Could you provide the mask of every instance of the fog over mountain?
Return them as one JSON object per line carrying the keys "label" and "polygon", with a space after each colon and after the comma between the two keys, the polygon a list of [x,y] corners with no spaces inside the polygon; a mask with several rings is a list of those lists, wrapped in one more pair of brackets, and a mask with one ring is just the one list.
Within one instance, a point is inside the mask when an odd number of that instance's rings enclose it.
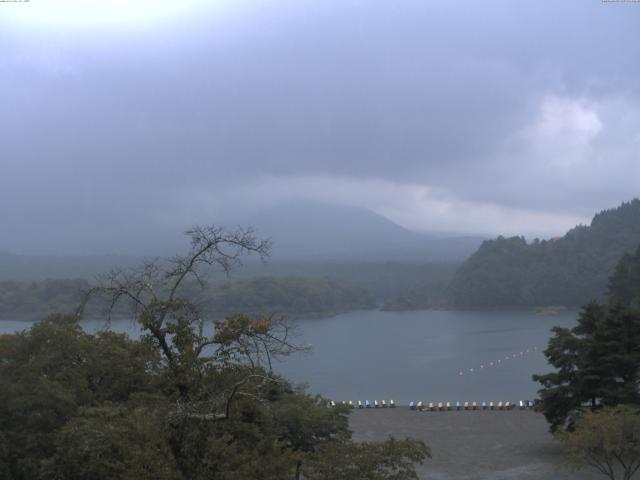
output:
{"label": "fog over mountain", "polygon": [[[451,234],[418,233],[404,228],[384,217],[364,208],[336,205],[300,200],[279,205],[256,214],[229,222],[228,227],[251,225],[258,238],[271,239],[272,247],[269,262],[279,267],[280,262],[352,262],[381,263],[393,261],[438,262],[461,262],[476,250],[484,238],[476,236],[459,236]],[[41,279],[53,277],[72,278],[92,278],[117,266],[127,267],[136,265],[146,257],[171,256],[188,248],[188,238],[179,229],[168,229],[164,231],[150,231],[126,244],[113,243],[110,247],[129,255],[71,255],[63,256],[41,255],[23,255],[0,251],[0,279]],[[246,260],[251,264],[258,260],[252,257]],[[257,273],[270,271],[269,267],[265,270],[258,269]]]}
{"label": "fog over mountain", "polygon": [[272,259],[374,261],[382,262],[393,260],[444,261],[461,261],[475,251],[483,239],[476,236],[448,236],[410,231],[384,217],[364,208],[326,204],[306,201],[298,201],[284,204],[267,210],[250,218],[246,223],[254,226],[259,234],[270,238],[273,242]]}
{"label": "fog over mountain", "polygon": [[635,3],[574,0],[559,2],[515,2],[503,0],[464,2],[366,0],[284,1],[240,0],[141,1],[114,8],[108,1],[41,0],[24,3],[3,2],[0,9],[0,249],[19,253],[90,254],[145,253],[150,239],[160,242],[195,223],[232,222],[296,198],[367,208],[413,230],[552,237],[588,220],[591,213],[637,196],[640,176],[640,90],[637,79],[640,75],[640,10]]}

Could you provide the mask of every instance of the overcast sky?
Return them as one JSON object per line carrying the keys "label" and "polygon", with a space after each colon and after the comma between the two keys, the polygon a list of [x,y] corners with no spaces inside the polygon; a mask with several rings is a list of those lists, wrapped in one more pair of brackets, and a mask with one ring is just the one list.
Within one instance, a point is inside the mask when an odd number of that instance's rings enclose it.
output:
{"label": "overcast sky", "polygon": [[300,197],[367,207],[411,229],[488,234],[560,235],[576,224],[588,222],[594,212],[640,196],[640,4],[579,0],[574,1],[282,0],[32,0],[28,3],[0,3],[0,249],[17,252],[108,253],[131,237],[201,223],[232,222],[283,201]]}

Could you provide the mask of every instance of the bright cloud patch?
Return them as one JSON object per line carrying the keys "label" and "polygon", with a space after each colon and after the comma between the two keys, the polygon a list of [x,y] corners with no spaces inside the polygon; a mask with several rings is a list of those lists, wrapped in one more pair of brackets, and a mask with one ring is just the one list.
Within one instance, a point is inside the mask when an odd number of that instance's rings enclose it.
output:
{"label": "bright cloud patch", "polygon": [[592,143],[603,128],[603,124],[593,105],[585,100],[550,95],[544,98],[540,106],[537,117],[530,126],[526,128],[523,135],[532,152],[542,164],[547,164],[553,167],[568,167],[586,162],[591,151]]}
{"label": "bright cloud patch", "polygon": [[[19,2],[3,5],[3,14],[8,15],[12,21],[27,25],[68,26],[82,26],[86,27],[99,24],[132,24],[170,17],[206,4],[203,0],[182,0],[178,1],[170,0],[39,0],[26,3]],[[227,3],[226,0],[219,0],[210,3]]]}
{"label": "bright cloud patch", "polygon": [[549,96],[543,101],[540,113],[540,117],[536,126],[540,134],[549,137],[563,136],[567,135],[584,137],[586,139],[590,139],[599,133],[602,127],[602,123],[593,108],[584,101],[553,96]]}

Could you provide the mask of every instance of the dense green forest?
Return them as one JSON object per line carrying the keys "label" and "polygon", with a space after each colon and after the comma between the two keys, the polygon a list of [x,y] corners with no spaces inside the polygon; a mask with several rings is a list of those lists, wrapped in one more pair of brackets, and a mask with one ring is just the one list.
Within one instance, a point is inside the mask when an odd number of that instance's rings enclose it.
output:
{"label": "dense green forest", "polygon": [[476,253],[465,262],[456,273],[450,287],[451,304],[458,307],[531,307],[551,305],[580,306],[592,300],[603,300],[606,291],[608,279],[620,258],[635,251],[640,243],[640,200],[635,199],[614,209],[602,211],[595,216],[589,226],[577,226],[561,238],[549,240],[535,240],[529,243],[522,237],[503,238],[484,242]]}
{"label": "dense green forest", "polygon": [[[298,479],[317,480],[347,478],[356,480],[417,479],[412,463],[424,461],[430,451],[421,441],[393,439],[377,443],[353,443],[348,426],[348,408],[326,408],[326,401],[296,389],[259,362],[265,353],[286,353],[287,344],[269,339],[279,335],[276,324],[239,315],[216,324],[216,336],[205,340],[199,337],[196,324],[171,315],[162,322],[166,327],[180,330],[172,339],[151,333],[148,324],[142,339],[135,341],[122,334],[106,331],[93,335],[84,333],[74,317],[54,315],[19,334],[0,336],[0,478],[8,480],[170,480],[225,479],[267,480]],[[204,356],[196,352],[205,341],[214,348]],[[166,340],[166,351],[159,345]]]}
{"label": "dense green forest", "polygon": [[[259,313],[264,312],[275,313],[293,318],[329,316],[346,311],[375,308],[381,304],[385,310],[402,310],[441,307],[447,303],[447,287],[459,265],[455,263],[424,263],[410,264],[398,262],[363,263],[312,263],[284,262],[266,264],[247,262],[229,278],[217,272],[210,272],[204,291],[194,283],[184,287],[190,299],[198,302],[203,310],[221,317],[227,314],[241,312]],[[76,308],[84,292],[92,286],[86,279],[56,278],[55,279],[13,280],[0,281],[0,318],[34,320],[55,312],[71,312]]]}
{"label": "dense green forest", "polygon": [[[367,480],[417,480],[414,464],[424,461],[431,452],[421,440],[389,438],[382,442],[353,442],[348,425],[348,406],[329,408],[325,399],[310,395],[271,371],[271,361],[304,349],[292,342],[288,323],[277,318],[239,314],[216,321],[183,296],[196,284],[186,282],[200,278],[201,266],[216,264],[226,269],[247,252],[266,253],[266,246],[243,230],[229,233],[221,229],[201,228],[192,231],[191,251],[162,266],[150,262],[135,269],[114,271],[94,285],[87,300],[124,308],[144,332],[138,341],[110,331],[88,334],[78,325],[82,315],[53,315],[20,333],[0,335],[0,478],[10,480],[204,480],[213,478],[223,480],[317,480],[340,479]],[[213,327],[210,335],[205,333],[205,323]]]}
{"label": "dense green forest", "polygon": [[627,254],[622,257],[610,279],[608,295],[610,303],[622,305],[628,308],[640,310],[640,245],[634,254]]}
{"label": "dense green forest", "polygon": [[[264,313],[282,315],[292,318],[303,317],[328,316],[347,311],[374,308],[376,304],[366,289],[347,281],[332,280],[327,278],[287,277],[269,277],[265,276],[233,282],[217,282],[207,283],[203,289],[195,282],[187,283],[182,289],[185,296],[198,305],[201,310],[214,317],[222,318],[226,315],[241,312],[252,314],[260,314]],[[91,284],[85,280],[52,279],[39,282],[26,282],[8,281],[0,282],[0,318],[34,320],[56,312],[72,313],[81,302],[84,293],[91,288]],[[94,315],[101,314],[99,305],[91,310]],[[114,313],[123,316],[127,311],[119,310]]]}
{"label": "dense green forest", "polygon": [[242,312],[250,314],[272,313],[292,318],[299,317],[328,316],[347,311],[373,308],[377,305],[367,290],[350,282],[333,280],[328,278],[314,278],[289,276],[277,278],[264,276],[251,279],[214,285],[205,291],[204,296],[199,304],[203,310],[221,316]]}
{"label": "dense green forest", "polygon": [[88,281],[80,279],[51,279],[37,282],[0,281],[0,318],[9,319],[22,319],[31,320],[43,318],[47,315],[56,312],[70,312],[76,309],[80,303],[83,293],[90,289],[90,285]]}
{"label": "dense green forest", "polygon": [[447,288],[461,262],[409,262],[386,261],[364,263],[360,262],[284,262],[270,261],[265,265],[258,265],[247,262],[234,273],[234,277],[246,278],[265,275],[279,276],[324,277],[339,281],[343,281],[358,285],[366,289],[379,304],[393,302],[402,297],[414,297],[421,302],[427,302],[438,306],[447,301]]}
{"label": "dense green forest", "polygon": [[573,328],[553,327],[553,334],[544,353],[556,371],[541,375],[534,375],[534,379],[542,385],[540,392],[544,413],[552,429],[573,428],[573,424],[586,409],[597,410],[603,406],[640,405],[640,291],[640,246],[634,254],[625,255],[618,262],[609,283],[606,302],[601,303],[591,302],[583,307]]}

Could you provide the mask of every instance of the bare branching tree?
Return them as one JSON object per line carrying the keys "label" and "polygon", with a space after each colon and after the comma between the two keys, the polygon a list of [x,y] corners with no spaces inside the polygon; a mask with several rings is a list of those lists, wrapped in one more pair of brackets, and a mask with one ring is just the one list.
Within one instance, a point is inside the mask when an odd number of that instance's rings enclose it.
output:
{"label": "bare branching tree", "polygon": [[[231,232],[219,227],[197,226],[187,232],[191,240],[190,249],[186,255],[176,256],[168,260],[158,259],[146,262],[138,268],[129,270],[117,269],[100,279],[98,284],[88,292],[79,311],[79,316],[83,315],[86,304],[98,296],[106,302],[108,320],[116,307],[126,306],[134,319],[140,326],[146,339],[157,349],[176,392],[176,408],[173,416],[206,420],[228,419],[232,402],[240,396],[258,396],[266,383],[279,381],[272,371],[272,360],[302,349],[291,341],[291,329],[285,320],[267,315],[257,318],[241,315],[236,315],[220,320],[205,321],[196,305],[181,295],[181,288],[188,279],[195,280],[204,288],[206,275],[214,267],[227,274],[241,262],[243,256],[254,254],[264,260],[269,255],[270,245],[268,241],[258,240],[251,229],[241,229]],[[225,372],[225,381],[220,381],[221,372]]]}

